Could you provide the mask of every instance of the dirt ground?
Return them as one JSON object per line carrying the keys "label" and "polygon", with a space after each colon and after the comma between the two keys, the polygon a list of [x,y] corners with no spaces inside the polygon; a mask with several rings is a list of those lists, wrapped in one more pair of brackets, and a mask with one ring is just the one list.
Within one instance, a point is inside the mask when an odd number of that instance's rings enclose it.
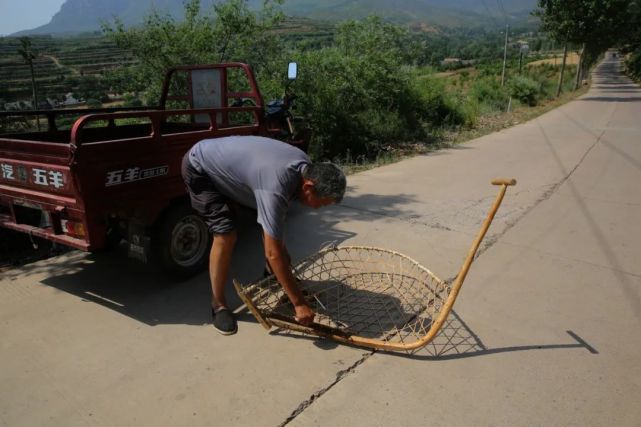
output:
{"label": "dirt ground", "polygon": [[[561,65],[563,60],[563,55],[559,54],[547,59],[532,62],[527,64],[529,68],[529,66],[533,66],[545,64]],[[566,63],[568,65],[577,65],[579,62],[579,55],[575,52],[568,52]]]}

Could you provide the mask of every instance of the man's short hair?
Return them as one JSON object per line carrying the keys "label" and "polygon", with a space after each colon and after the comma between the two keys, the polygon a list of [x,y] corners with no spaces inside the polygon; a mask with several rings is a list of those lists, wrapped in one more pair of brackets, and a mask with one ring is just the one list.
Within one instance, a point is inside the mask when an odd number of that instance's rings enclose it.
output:
{"label": "man's short hair", "polygon": [[303,178],[311,180],[314,184],[314,191],[316,196],[320,198],[329,198],[333,199],[335,203],[340,203],[343,198],[346,188],[346,178],[342,170],[335,164],[327,162],[321,163],[313,163],[303,170]]}

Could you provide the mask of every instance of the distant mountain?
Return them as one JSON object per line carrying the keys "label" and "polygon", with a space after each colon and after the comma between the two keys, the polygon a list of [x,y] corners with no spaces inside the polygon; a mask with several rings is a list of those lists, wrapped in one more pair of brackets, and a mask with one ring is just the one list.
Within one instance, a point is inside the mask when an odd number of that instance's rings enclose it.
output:
{"label": "distant mountain", "polygon": [[[335,21],[347,19],[359,19],[374,14],[384,17],[391,21],[404,23],[411,22],[422,22],[446,26],[458,26],[504,22],[504,13],[510,21],[527,19],[530,13],[536,6],[536,0],[505,0],[498,2],[491,0],[342,0],[290,0],[286,2],[284,10],[288,15]],[[500,10],[499,3],[505,8]]]}
{"label": "distant mountain", "polygon": [[[282,10],[288,15],[319,20],[338,21],[348,19],[358,19],[374,14],[381,16],[393,22],[406,23],[425,23],[446,26],[455,26],[478,25],[503,22],[505,18],[511,21],[523,21],[536,6],[536,0],[504,0],[500,1],[486,0],[286,0]],[[34,34],[48,34],[82,32],[100,30],[100,21],[112,21],[114,17],[118,17],[127,25],[138,25],[152,9],[165,12],[179,19],[183,17],[183,0],[66,0],[59,12],[54,15],[49,23],[37,28],[20,32],[15,35]],[[222,0],[201,0],[202,9],[210,8],[213,3]],[[249,0],[250,6],[258,8],[263,0]]]}
{"label": "distant mountain", "polygon": [[365,16],[379,11],[385,14],[410,14],[410,17],[423,16],[432,11],[449,10],[449,13],[460,13],[480,15],[502,16],[503,11],[508,14],[532,11],[536,6],[536,0],[507,0],[498,2],[494,0],[346,0],[288,0],[285,5],[286,11],[297,16],[313,17],[319,14],[325,14],[344,17],[346,12],[348,16],[355,14],[359,16]]}

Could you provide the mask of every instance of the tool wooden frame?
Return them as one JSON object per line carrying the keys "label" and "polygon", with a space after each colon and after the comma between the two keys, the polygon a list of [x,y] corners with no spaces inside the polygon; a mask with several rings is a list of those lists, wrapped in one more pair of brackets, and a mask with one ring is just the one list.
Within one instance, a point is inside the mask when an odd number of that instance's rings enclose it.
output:
{"label": "tool wooden frame", "polygon": [[[268,330],[273,326],[280,328],[304,333],[326,338],[343,343],[368,348],[396,351],[412,351],[422,348],[434,339],[444,324],[451,311],[476,254],[499,208],[508,187],[516,184],[515,179],[494,179],[491,184],[500,186],[499,192],[470,250],[445,300],[426,334],[413,342],[394,342],[354,335],[341,329],[315,323],[310,326],[304,326],[296,322],[294,318],[272,313],[261,312],[250,296],[248,290],[252,285],[243,286],[236,280],[232,281],[241,299],[260,324]],[[406,259],[422,270],[439,286],[447,286],[431,272],[410,258],[399,253],[383,249],[354,246],[327,249],[316,254],[318,256],[324,252],[340,249],[370,249],[391,254]],[[303,260],[298,266],[304,266],[307,260]]]}

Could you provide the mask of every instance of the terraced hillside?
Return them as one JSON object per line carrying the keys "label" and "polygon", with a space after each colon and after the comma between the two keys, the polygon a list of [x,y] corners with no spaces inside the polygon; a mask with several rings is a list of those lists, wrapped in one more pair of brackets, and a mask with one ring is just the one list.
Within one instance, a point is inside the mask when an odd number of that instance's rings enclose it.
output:
{"label": "terraced hillside", "polygon": [[[101,36],[86,36],[70,38],[31,37],[32,46],[37,55],[34,61],[34,71],[39,100],[43,101],[48,98],[63,101],[66,94],[91,89],[86,86],[95,86],[97,93],[109,89],[100,84],[106,71],[134,63],[129,52],[119,49],[109,40]],[[0,99],[4,104],[19,101],[31,101],[31,76],[29,67],[19,53],[20,43],[19,38],[2,38],[0,42]]]}
{"label": "terraced hillside", "polygon": [[332,43],[335,33],[336,28],[334,24],[322,21],[314,21],[309,19],[303,18],[290,17],[276,27],[275,31],[279,33],[285,41],[298,45],[301,48],[317,48]]}

